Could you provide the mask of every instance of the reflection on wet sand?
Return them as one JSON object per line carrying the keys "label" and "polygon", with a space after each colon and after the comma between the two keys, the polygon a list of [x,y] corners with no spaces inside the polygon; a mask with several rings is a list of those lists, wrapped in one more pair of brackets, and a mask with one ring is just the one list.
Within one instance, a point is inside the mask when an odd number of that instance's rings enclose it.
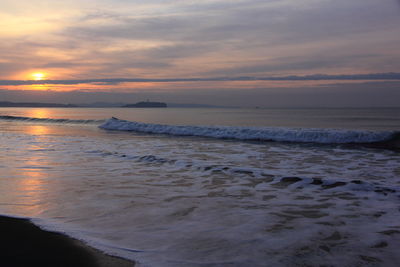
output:
{"label": "reflection on wet sand", "polygon": [[41,206],[43,194],[46,190],[47,185],[45,181],[48,176],[47,169],[50,162],[49,154],[45,151],[48,149],[48,144],[46,136],[49,132],[49,127],[42,125],[31,125],[26,128],[27,133],[34,135],[39,135],[40,140],[30,143],[26,146],[25,151],[30,151],[26,155],[23,161],[19,162],[23,166],[18,166],[15,171],[15,175],[18,179],[17,190],[20,199],[19,203],[23,203],[26,205],[18,205],[14,207],[19,211],[29,216],[37,216],[43,208]]}
{"label": "reflection on wet sand", "polygon": [[32,170],[27,171],[23,171],[19,174],[21,178],[18,185],[21,201],[26,205],[21,205],[15,206],[15,209],[29,216],[37,216],[42,209],[40,204],[42,198],[42,194],[44,190],[44,182],[43,180],[47,175],[43,172],[39,170]]}

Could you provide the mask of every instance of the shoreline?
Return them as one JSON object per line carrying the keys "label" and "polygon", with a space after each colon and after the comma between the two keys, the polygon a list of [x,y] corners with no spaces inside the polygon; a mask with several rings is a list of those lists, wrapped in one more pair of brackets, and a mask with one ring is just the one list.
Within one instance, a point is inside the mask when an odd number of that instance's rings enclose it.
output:
{"label": "shoreline", "polygon": [[1,238],[0,247],[2,255],[1,264],[12,267],[27,266],[48,266],[69,267],[73,266],[92,267],[130,267],[135,266],[135,262],[130,261],[122,258],[108,255],[101,251],[91,247],[80,241],[59,233],[46,231],[38,227],[27,219],[16,218],[0,215],[0,220]]}

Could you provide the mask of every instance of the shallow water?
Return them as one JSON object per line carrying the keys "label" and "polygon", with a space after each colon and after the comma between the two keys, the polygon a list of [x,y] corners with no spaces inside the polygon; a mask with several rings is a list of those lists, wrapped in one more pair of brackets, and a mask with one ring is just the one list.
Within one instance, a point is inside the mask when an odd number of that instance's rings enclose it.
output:
{"label": "shallow water", "polygon": [[[0,121],[0,213],[29,217],[43,227],[66,232],[110,253],[136,260],[143,266],[294,266],[310,265],[355,266],[375,265],[396,266],[400,260],[397,250],[400,239],[400,154],[395,151],[359,147],[351,148],[340,145],[327,145],[269,142],[249,142],[198,137],[185,137],[102,130],[94,124],[70,124],[17,121]],[[86,115],[82,110],[49,109],[45,118],[102,119],[116,115],[110,109],[88,110]],[[9,109],[0,115],[27,116],[29,110]],[[148,121],[159,124],[172,119],[166,116],[163,121]],[[392,124],[383,130],[397,130]],[[151,110],[152,116],[159,111]]]}

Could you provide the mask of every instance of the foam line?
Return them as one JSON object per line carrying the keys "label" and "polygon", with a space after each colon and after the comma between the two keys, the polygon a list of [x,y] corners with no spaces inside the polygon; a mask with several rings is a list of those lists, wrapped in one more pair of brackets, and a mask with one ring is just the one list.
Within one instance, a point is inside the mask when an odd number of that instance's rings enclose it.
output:
{"label": "foam line", "polygon": [[363,143],[374,143],[385,142],[399,139],[400,132],[388,131],[379,131],[349,130],[327,129],[301,128],[265,127],[245,127],[223,126],[190,126],[168,125],[143,123],[123,120],[112,117],[99,126],[100,128],[110,130],[130,131],[159,134],[165,134],[181,136],[192,136],[209,137],[223,139],[253,140],[264,141],[298,142],[305,143],[340,144]]}

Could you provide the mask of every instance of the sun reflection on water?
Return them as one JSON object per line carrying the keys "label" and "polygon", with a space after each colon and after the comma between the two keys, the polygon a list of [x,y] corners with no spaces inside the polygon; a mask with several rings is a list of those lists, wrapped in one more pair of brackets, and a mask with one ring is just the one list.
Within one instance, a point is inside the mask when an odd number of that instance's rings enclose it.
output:
{"label": "sun reflection on water", "polygon": [[35,135],[44,135],[49,133],[49,128],[45,126],[41,125],[31,125],[27,128],[27,132],[30,134]]}
{"label": "sun reflection on water", "polygon": [[28,115],[29,117],[36,118],[49,118],[50,114],[51,116],[51,111],[48,109],[42,108],[38,108],[36,109],[30,109]]}

